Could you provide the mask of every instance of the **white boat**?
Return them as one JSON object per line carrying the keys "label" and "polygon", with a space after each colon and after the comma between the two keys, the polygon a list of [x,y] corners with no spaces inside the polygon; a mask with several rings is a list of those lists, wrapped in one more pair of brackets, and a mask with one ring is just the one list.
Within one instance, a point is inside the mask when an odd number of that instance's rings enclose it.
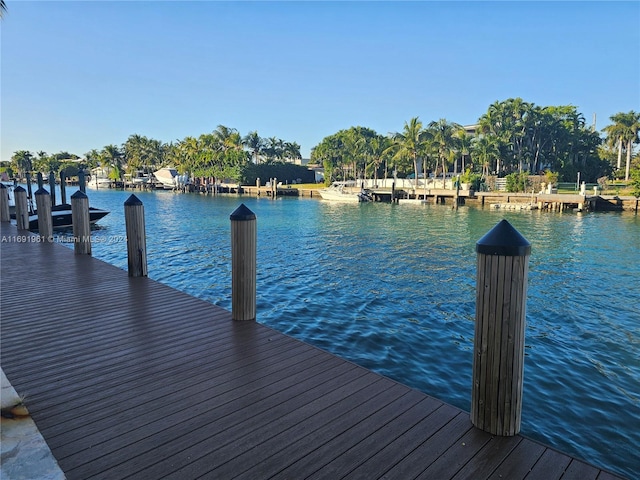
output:
{"label": "white boat", "polygon": [[344,202],[355,203],[372,201],[373,199],[371,195],[366,190],[362,189],[358,190],[355,181],[349,181],[345,182],[335,182],[329,187],[324,189],[320,189],[319,193],[324,200]]}
{"label": "white boat", "polygon": [[89,187],[98,189],[103,188],[107,188],[111,185],[111,181],[108,177],[108,171],[100,167],[98,167],[91,170],[89,181],[87,182],[87,186]]}
{"label": "white boat", "polygon": [[165,189],[174,189],[177,185],[177,181],[178,173],[176,169],[168,167],[164,167],[154,172],[154,176],[157,182]]}

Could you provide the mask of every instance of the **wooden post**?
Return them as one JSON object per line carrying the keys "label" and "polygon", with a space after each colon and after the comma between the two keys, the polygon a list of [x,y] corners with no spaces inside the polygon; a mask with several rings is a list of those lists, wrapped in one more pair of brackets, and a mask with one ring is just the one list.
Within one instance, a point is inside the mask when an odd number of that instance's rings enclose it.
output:
{"label": "wooden post", "polygon": [[43,189],[43,184],[44,186],[43,180],[43,176],[41,172],[38,172],[37,174],[37,178],[38,190]]}
{"label": "wooden post", "polygon": [[471,421],[476,427],[494,435],[513,436],[520,432],[522,400],[525,324],[528,265],[531,246],[506,220],[503,220],[477,242],[477,282],[471,414]]}
{"label": "wooden post", "polygon": [[[79,186],[79,190],[84,193],[86,193],[85,176],[85,174],[84,169],[80,169],[78,173]],[[96,189],[98,184],[96,181]]]}
{"label": "wooden post", "polygon": [[0,183],[0,222],[10,222],[9,196],[9,192],[7,187],[2,183]]}
{"label": "wooden post", "polygon": [[32,190],[32,181],[30,173],[26,172],[25,175],[27,186],[27,197],[29,201],[31,201],[33,197]]}
{"label": "wooden post", "polygon": [[454,201],[454,206],[453,208],[457,210],[459,207],[459,201],[460,181],[460,175],[458,175],[456,181],[456,189]]}
{"label": "wooden post", "polygon": [[55,175],[52,170],[51,172],[50,170],[49,177],[50,195],[51,203],[52,207],[56,205],[55,183]]}
{"label": "wooden post", "polygon": [[230,216],[231,224],[232,268],[232,320],[256,320],[256,260],[257,238],[257,223],[255,214],[242,203]]}
{"label": "wooden post", "polygon": [[144,216],[144,207],[141,201],[133,194],[124,202],[128,257],[128,273],[130,277],[134,277],[147,276],[146,240],[146,236]]}
{"label": "wooden post", "polygon": [[61,199],[61,203],[64,204],[66,203],[66,185],[65,170],[61,170],[60,173],[60,183]]}
{"label": "wooden post", "polygon": [[45,188],[39,188],[35,193],[36,207],[38,218],[38,233],[42,240],[47,241],[53,241],[53,233],[52,222],[51,205],[50,194]]}
{"label": "wooden post", "polygon": [[74,254],[82,254],[91,255],[91,249],[89,203],[88,198],[86,194],[78,190],[71,197],[72,220],[72,224],[74,240]]}
{"label": "wooden post", "polygon": [[29,211],[28,207],[27,192],[23,187],[19,186],[14,189],[14,195],[16,216],[17,230],[29,230]]}

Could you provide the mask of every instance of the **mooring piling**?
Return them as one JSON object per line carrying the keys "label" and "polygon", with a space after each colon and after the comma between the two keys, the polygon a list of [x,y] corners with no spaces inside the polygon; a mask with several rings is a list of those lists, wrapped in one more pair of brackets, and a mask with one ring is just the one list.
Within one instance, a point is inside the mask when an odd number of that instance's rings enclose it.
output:
{"label": "mooring piling", "polygon": [[133,193],[124,203],[127,242],[128,260],[128,273],[130,277],[146,277],[148,274],[147,267],[146,244],[146,235],[143,204]]}
{"label": "mooring piling", "polygon": [[231,224],[232,270],[232,320],[256,320],[256,260],[257,238],[257,222],[255,214],[242,203],[230,216]]}
{"label": "mooring piling", "polygon": [[[53,235],[52,210],[50,195],[48,191],[43,188],[39,188],[35,193],[36,206],[38,218],[38,233],[43,241],[53,241]],[[39,174],[39,179],[40,181],[43,175]]]}
{"label": "mooring piling", "polygon": [[0,222],[9,222],[10,220],[9,198],[8,195],[9,194],[8,189],[4,184],[0,183]]}
{"label": "mooring piling", "polygon": [[477,282],[471,413],[471,421],[478,428],[495,435],[512,436],[519,432],[521,423],[526,302],[528,263],[531,247],[530,243],[506,221],[502,220],[477,242]]}
{"label": "mooring piling", "polygon": [[91,251],[89,202],[86,194],[78,190],[71,197],[72,220],[72,224],[74,240],[74,253],[91,255]]}

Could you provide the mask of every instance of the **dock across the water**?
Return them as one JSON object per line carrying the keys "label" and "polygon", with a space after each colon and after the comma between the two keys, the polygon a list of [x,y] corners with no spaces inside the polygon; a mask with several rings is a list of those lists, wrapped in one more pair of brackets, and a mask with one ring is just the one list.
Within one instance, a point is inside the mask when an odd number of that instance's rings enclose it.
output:
{"label": "dock across the water", "polygon": [[32,417],[67,479],[247,478],[406,479],[611,479],[619,477],[521,436],[497,437],[473,427],[468,413],[253,321],[232,321],[230,312],[144,277],[128,277],[127,272],[54,243],[23,240],[30,235],[5,222],[1,224],[1,366],[13,386],[24,399]]}

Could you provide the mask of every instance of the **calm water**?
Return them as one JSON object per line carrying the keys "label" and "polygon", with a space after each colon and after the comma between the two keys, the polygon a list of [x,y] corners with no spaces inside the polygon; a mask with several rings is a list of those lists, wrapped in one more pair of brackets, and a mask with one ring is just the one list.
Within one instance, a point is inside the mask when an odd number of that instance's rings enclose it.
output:
{"label": "calm water", "polygon": [[[503,218],[508,219],[532,244],[529,275],[522,434],[634,479],[640,468],[640,218],[631,214],[597,213],[498,212],[465,206],[457,211],[443,205],[335,204],[311,199],[214,197],[166,192],[135,193],[145,204],[149,277],[230,310],[231,301],[230,214],[243,202],[258,215],[258,321],[469,411],[470,406],[476,270],[475,242]],[[94,256],[126,270],[126,244],[116,236],[125,234],[123,204],[131,192],[87,190],[92,205],[112,210],[93,235],[101,241],[93,244]]]}

